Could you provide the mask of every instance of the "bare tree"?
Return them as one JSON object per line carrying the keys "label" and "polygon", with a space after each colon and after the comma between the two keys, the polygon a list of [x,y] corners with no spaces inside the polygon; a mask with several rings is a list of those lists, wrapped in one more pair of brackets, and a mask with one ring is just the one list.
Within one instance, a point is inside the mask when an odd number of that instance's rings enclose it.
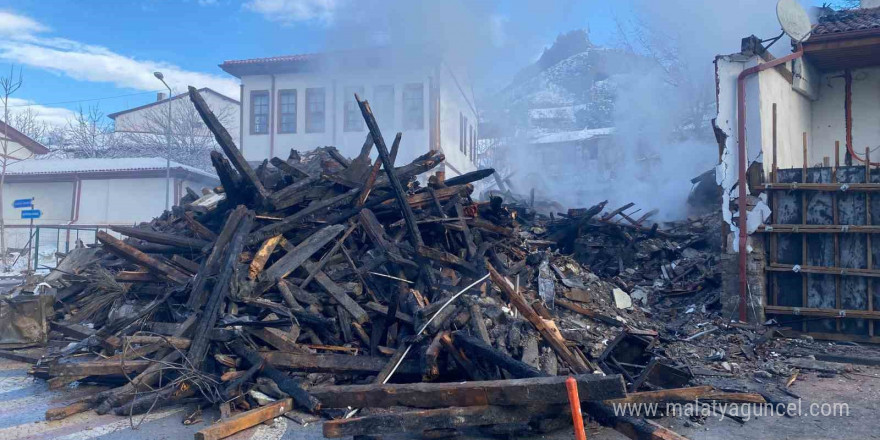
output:
{"label": "bare tree", "polygon": [[[171,160],[201,169],[212,170],[210,152],[218,148],[215,139],[194,108],[188,101],[172,101],[171,122]],[[119,143],[114,150],[114,156],[135,157],[164,157],[167,150],[166,134],[169,120],[167,103],[147,108],[136,121],[127,123],[125,127],[116,126]],[[238,123],[233,107],[224,106],[213,110],[219,121],[227,127]]]}
{"label": "bare tree", "polygon": [[64,156],[74,158],[98,158],[111,156],[118,143],[111,124],[106,119],[97,105],[84,110],[81,106],[74,118],[68,121],[60,136],[54,136],[54,151]]}
{"label": "bare tree", "polygon": [[31,158],[34,154],[24,147],[10,141],[10,134],[9,129],[11,122],[9,104],[10,97],[20,89],[23,83],[21,67],[16,76],[14,66],[11,66],[9,75],[0,77],[0,100],[2,100],[3,110],[4,133],[0,145],[0,260],[4,272],[9,271],[7,256],[5,221],[3,190],[8,166],[15,163]]}

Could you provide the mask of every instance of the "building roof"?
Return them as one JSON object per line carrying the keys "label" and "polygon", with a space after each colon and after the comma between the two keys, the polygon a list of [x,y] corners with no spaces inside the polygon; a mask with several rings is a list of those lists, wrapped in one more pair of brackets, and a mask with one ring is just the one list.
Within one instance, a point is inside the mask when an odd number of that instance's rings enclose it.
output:
{"label": "building roof", "polygon": [[422,62],[435,63],[440,61],[440,53],[423,46],[405,45],[401,47],[371,47],[359,49],[340,50],[317,53],[296,54],[237,60],[227,60],[219,65],[222,70],[238,78],[244,76],[307,72],[320,71],[327,68],[342,72],[357,72],[364,69],[387,68],[392,68],[394,61],[400,59],[409,62],[417,61]]}
{"label": "building roof", "polygon": [[339,54],[336,52],[331,53],[319,53],[297,54],[268,57],[237,60],[227,60],[218,66],[226,72],[236,77],[240,78],[247,75],[257,75],[275,73],[294,73],[312,70],[331,58],[332,54]]}
{"label": "building roof", "polygon": [[[147,104],[113,113],[107,115],[110,119],[114,119],[118,116],[147,108],[166,103],[170,101],[186,97],[188,97],[188,93],[182,93],[169,98],[152,102]],[[201,93],[208,93],[212,94],[237,105],[240,105],[240,101],[236,100],[207,87],[204,87],[198,90]]]}
{"label": "building roof", "polygon": [[531,142],[533,144],[546,144],[568,142],[577,142],[605,136],[610,136],[616,130],[612,127],[605,128],[587,129],[575,131],[558,132],[550,133],[542,133],[534,135]]}
{"label": "building roof", "polygon": [[[7,176],[22,176],[72,174],[111,174],[130,173],[134,175],[155,171],[166,171],[166,159],[157,157],[148,157],[146,158],[107,158],[27,160],[14,163],[7,167]],[[172,175],[188,174],[197,176],[204,179],[217,180],[217,176],[202,170],[176,162],[172,161],[171,166]]]}
{"label": "building roof", "polygon": [[825,36],[854,33],[860,33],[876,31],[880,31],[880,8],[855,9],[829,12],[819,18],[819,22],[812,32],[812,36]]}
{"label": "building roof", "polygon": [[21,145],[36,155],[45,154],[49,153],[49,149],[38,142],[23,134],[13,127],[8,125],[1,121],[0,122],[0,138],[7,135],[10,140]]}

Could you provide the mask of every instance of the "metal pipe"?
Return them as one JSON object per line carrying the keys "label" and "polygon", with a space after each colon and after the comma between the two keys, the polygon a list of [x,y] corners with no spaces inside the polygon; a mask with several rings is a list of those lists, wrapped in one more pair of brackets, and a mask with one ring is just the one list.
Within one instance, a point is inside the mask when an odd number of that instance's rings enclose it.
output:
{"label": "metal pipe", "polygon": [[845,137],[846,149],[850,156],[861,162],[867,162],[873,166],[880,166],[880,163],[876,162],[870,162],[867,153],[864,159],[858,156],[855,151],[853,145],[853,138],[852,131],[853,127],[852,104],[852,87],[853,77],[850,69],[846,69],[843,76],[845,81]]}
{"label": "metal pipe", "polygon": [[775,59],[744,70],[737,77],[737,115],[738,169],[739,175],[738,186],[738,206],[739,216],[738,220],[739,240],[738,244],[739,260],[740,297],[739,308],[739,320],[745,322],[747,317],[746,310],[747,286],[747,258],[746,254],[747,244],[747,209],[746,170],[748,165],[745,126],[746,109],[745,104],[745,80],[749,77],[768,69],[802,57],[804,53],[802,45],[798,45],[797,51],[784,57]]}

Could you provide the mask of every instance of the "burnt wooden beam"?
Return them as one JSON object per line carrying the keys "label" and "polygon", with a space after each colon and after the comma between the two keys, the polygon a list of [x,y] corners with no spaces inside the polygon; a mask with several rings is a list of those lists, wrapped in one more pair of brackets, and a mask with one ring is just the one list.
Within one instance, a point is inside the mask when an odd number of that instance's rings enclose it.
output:
{"label": "burnt wooden beam", "polygon": [[453,186],[466,184],[482,180],[483,179],[492,175],[496,171],[492,168],[487,168],[463,174],[459,176],[448,178],[444,182],[446,186]]}
{"label": "burnt wooden beam", "polygon": [[398,177],[394,170],[394,166],[383,137],[368,102],[355,95],[357,101],[361,111],[374,142],[378,154],[381,159],[388,178],[405,220],[410,242],[415,249],[424,244],[416,222],[414,214],[407,200],[406,194]]}
{"label": "burnt wooden beam", "polygon": [[[352,200],[358,193],[360,189],[352,189],[352,190],[324,200],[316,201],[292,215],[287,217],[280,221],[266,226],[256,231],[251,234],[250,244],[255,244],[260,243],[272,236],[283,234],[295,228],[307,217],[313,214],[329,210]],[[331,222],[336,226],[340,226],[341,221]]]}
{"label": "burnt wooden beam", "polygon": [[173,267],[158,260],[140,251],[103,231],[98,231],[95,236],[104,246],[106,250],[128,261],[142,266],[161,278],[176,284],[186,284],[190,278]]}
{"label": "burnt wooden beam", "polygon": [[571,368],[578,373],[588,373],[589,369],[580,358],[576,357],[569,349],[566,345],[564,339],[552,320],[547,320],[538,315],[521,294],[515,290],[505,278],[497,272],[491,264],[487,262],[487,266],[491,278],[494,284],[499,287],[502,292],[507,299],[520,313],[525,318],[530,322],[561,359]]}
{"label": "burnt wooden beam", "polygon": [[478,406],[406,411],[388,414],[381,414],[328,421],[323,424],[323,435],[327,438],[337,438],[362,435],[380,435],[396,433],[421,433],[426,430],[449,429],[465,427],[528,422],[534,418],[569,410],[565,404],[557,406],[542,406],[538,408],[526,406],[507,407],[497,406]]}
{"label": "burnt wooden beam", "polygon": [[[324,408],[386,408],[396,406],[406,406],[420,408],[438,408],[454,406],[470,406],[493,405],[516,406],[535,404],[564,404],[569,402],[565,383],[568,377],[562,376],[520,379],[440,383],[380,384],[325,386],[311,388],[310,392],[321,401]],[[576,376],[579,397],[582,402],[626,398],[626,387],[621,375],[603,376],[589,374]]]}
{"label": "burnt wooden beam", "polygon": [[214,328],[225,300],[228,295],[234,274],[233,268],[238,262],[239,257],[243,249],[245,240],[252,225],[254,215],[252,211],[247,211],[238,225],[226,250],[223,260],[222,270],[216,280],[211,293],[199,318],[191,345],[187,355],[188,360],[194,369],[200,370],[208,351],[211,342],[210,337],[211,332]]}
{"label": "burnt wooden beam", "polygon": [[205,240],[152,231],[135,227],[117,226],[113,225],[110,229],[121,234],[131,237],[154,243],[184,248],[201,249],[211,243]]}
{"label": "burnt wooden beam", "polygon": [[256,190],[260,200],[265,200],[269,195],[269,193],[257,177],[254,171],[244,158],[228,132],[213,113],[198,91],[195,87],[189,86],[189,96],[201,118],[206,125],[213,134],[217,142],[232,164],[246,182]]}
{"label": "burnt wooden beam", "polygon": [[345,229],[343,225],[336,224],[324,228],[311,235],[268,268],[261,273],[258,278],[260,283],[264,286],[261,290],[262,291],[275,284],[299,267],[314,254],[337,236]]}
{"label": "burnt wooden beam", "polygon": [[[321,270],[317,270],[314,274],[314,282],[320,286],[325,291],[341,306],[348,312],[357,323],[362,324],[370,320],[369,316],[365,310],[356,302],[348,294],[343,288],[334,282]],[[316,263],[305,262],[304,267],[311,272]]]}
{"label": "burnt wooden beam", "polygon": [[321,179],[316,176],[314,177],[308,176],[281,189],[272,193],[269,197],[269,201],[276,210],[280,210],[285,209],[303,202],[307,195],[309,189],[313,188],[313,185]]}
{"label": "burnt wooden beam", "polygon": [[[354,356],[338,354],[326,354],[304,355],[278,351],[260,352],[263,358],[270,362],[278,368],[295,371],[310,372],[363,374],[378,374],[388,362],[387,358],[364,356]],[[417,362],[404,361],[398,368],[396,375],[402,375],[419,377],[421,372]]]}
{"label": "burnt wooden beam", "polygon": [[230,347],[236,354],[240,356],[250,365],[258,365],[262,364],[261,375],[273,380],[281,391],[289,395],[297,405],[311,412],[314,412],[321,408],[320,402],[300,387],[299,382],[277,369],[270,360],[264,358],[257,352],[249,349],[239,340],[231,342]]}
{"label": "burnt wooden beam", "polygon": [[186,211],[183,216],[185,222],[190,230],[200,237],[205,240],[212,241],[216,240],[217,234],[212,231],[196,219],[192,211]]}
{"label": "burnt wooden beam", "polygon": [[239,205],[229,214],[221,232],[216,239],[210,252],[204,261],[201,268],[195,276],[192,286],[190,296],[187,301],[187,306],[193,309],[198,309],[203,305],[207,292],[205,286],[207,282],[218,270],[226,247],[231,240],[241,221],[245,216],[248,211],[244,205]]}
{"label": "burnt wooden beam", "polygon": [[452,342],[456,348],[460,349],[466,353],[470,358],[479,359],[493,365],[495,365],[509,372],[513,377],[520,378],[529,378],[545,376],[545,374],[531,366],[523,362],[516,360],[479,339],[461,332],[455,332],[451,334]]}
{"label": "burnt wooden beam", "polygon": [[99,360],[97,361],[89,361],[70,363],[60,363],[50,364],[48,370],[50,376],[92,376],[117,375],[128,375],[142,372],[154,362],[150,360]]}
{"label": "burnt wooden beam", "polygon": [[237,414],[227,419],[223,419],[209,427],[196,432],[194,436],[194,440],[219,440],[251,427],[281,416],[293,408],[292,401],[290,398],[277,401],[270,404]]}

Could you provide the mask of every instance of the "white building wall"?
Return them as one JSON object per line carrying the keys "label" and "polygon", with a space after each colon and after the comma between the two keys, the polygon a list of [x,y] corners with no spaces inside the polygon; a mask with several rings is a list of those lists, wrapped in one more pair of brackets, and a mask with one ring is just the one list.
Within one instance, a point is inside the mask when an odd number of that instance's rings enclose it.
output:
{"label": "white building wall", "polygon": [[[471,153],[469,137],[466,143],[467,147],[463,153],[460,148],[460,137],[462,129],[460,122],[460,116],[466,117],[468,125],[479,135],[477,130],[478,124],[478,116],[470,89],[464,79],[463,74],[453,72],[451,68],[444,64],[439,67],[440,101],[440,140],[443,152],[446,158],[447,177],[450,177],[476,170],[474,154]],[[467,136],[468,130],[465,126],[465,133]]]}
{"label": "white building wall", "polygon": [[[403,132],[397,163],[404,164],[425,153],[431,148],[431,88],[436,80],[434,71],[409,68],[393,72],[378,71],[326,74],[299,73],[274,75],[274,89],[272,75],[255,75],[242,77],[243,91],[242,108],[244,112],[241,148],[246,159],[252,162],[259,162],[273,156],[286,157],[290,149],[307,150],[322,146],[335,146],[344,156],[353,157],[359,153],[368,132],[364,124],[359,130],[345,131],[345,111],[346,89],[350,87],[363,87],[362,97],[370,102],[389,150],[397,132]],[[475,167],[458,154],[458,117],[463,108],[469,119],[475,123],[477,118],[471,106],[463,106],[459,89],[449,80],[441,77],[441,145],[449,163],[464,173]],[[321,133],[307,133],[306,128],[306,88],[325,88],[325,130]],[[421,129],[404,129],[403,92],[407,84],[422,84],[423,120]],[[251,125],[251,95],[253,91],[270,91],[270,133],[253,135]],[[279,133],[278,108],[279,91],[294,88],[297,93],[297,133]],[[394,107],[391,116],[379,108],[374,98],[376,87],[389,85],[394,87]],[[457,173],[446,171],[451,176]]]}
{"label": "white building wall", "polygon": [[[813,141],[811,148],[811,162],[821,161],[821,156],[829,156],[832,163],[835,140],[840,142],[840,158],[842,162],[845,155],[845,115],[844,111],[845,93],[845,82],[842,71],[823,72],[819,94],[819,99],[813,103],[812,113]],[[872,161],[877,161],[880,155],[873,151],[880,143],[880,126],[877,115],[880,114],[880,67],[852,69],[852,106],[853,124],[852,128],[853,148],[859,157],[864,157],[865,147],[872,147]]]}
{"label": "white building wall", "polygon": [[148,221],[163,212],[165,203],[164,197],[165,183],[165,178],[139,178],[135,179],[114,179],[82,180],[78,224],[133,224],[140,221]]}
{"label": "white building wall", "polygon": [[811,101],[806,97],[792,88],[792,84],[788,82],[784,76],[774,69],[769,69],[759,74],[760,90],[760,98],[757,102],[759,105],[760,121],[749,120],[748,128],[754,129],[756,123],[760,124],[760,140],[763,151],[763,163],[765,172],[768,176],[772,168],[773,135],[772,108],[775,102],[777,109],[777,166],[783,169],[803,166],[803,134],[807,133],[808,164],[811,166],[822,162],[822,155],[827,156],[827,151],[816,147],[811,140]]}

